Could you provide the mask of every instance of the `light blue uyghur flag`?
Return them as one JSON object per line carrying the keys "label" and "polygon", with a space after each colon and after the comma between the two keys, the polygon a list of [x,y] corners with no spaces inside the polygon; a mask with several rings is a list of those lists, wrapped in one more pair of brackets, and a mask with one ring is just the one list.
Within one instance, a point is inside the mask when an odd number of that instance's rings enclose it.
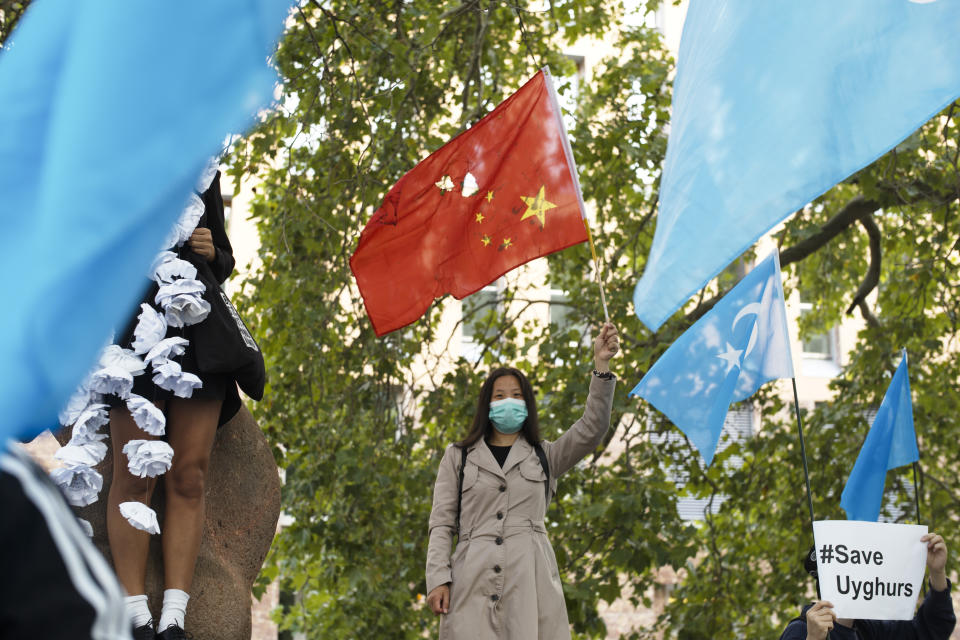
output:
{"label": "light blue uyghur flag", "polygon": [[772,227],[837,183],[888,151],[960,95],[960,1],[951,0],[808,0],[787,3],[764,0],[691,0],[679,51],[668,148],[662,172],[658,220],[652,249],[634,295],[635,313],[654,331],[684,302]]}
{"label": "light blue uyghur flag", "polygon": [[841,496],[841,505],[850,520],[876,521],[880,513],[887,471],[919,460],[919,455],[914,426],[906,351],[896,371],[861,449]]}
{"label": "light blue uyghur flag", "polygon": [[271,100],[277,75],[267,64],[289,9],[290,0],[212,0],[178,3],[119,0],[35,0],[0,53],[0,271],[3,308],[0,321],[0,444],[9,435],[28,438],[57,423],[56,414],[89,368],[111,331],[129,317],[145,283],[148,265],[182,209],[207,158],[219,150],[227,134],[245,129]]}
{"label": "light blue uyghur flag", "polygon": [[778,255],[775,251],[761,262],[708,312],[674,342],[630,393],[643,397],[679,427],[697,448],[708,466],[712,462],[730,403],[748,398],[764,383],[773,379],[794,377]]}

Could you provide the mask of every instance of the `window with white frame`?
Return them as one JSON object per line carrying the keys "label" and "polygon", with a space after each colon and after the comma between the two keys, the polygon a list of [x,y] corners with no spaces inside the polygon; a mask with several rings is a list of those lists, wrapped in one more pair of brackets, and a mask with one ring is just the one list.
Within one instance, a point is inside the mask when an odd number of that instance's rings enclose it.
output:
{"label": "window with white frame", "polygon": [[[802,354],[805,359],[814,359],[836,361],[837,348],[836,347],[836,332],[833,328],[825,332],[808,336],[802,340]],[[799,306],[801,317],[806,314],[812,311],[812,304],[807,302],[801,302]]]}
{"label": "window with white frame", "polygon": [[568,304],[569,298],[562,290],[556,289],[551,289],[549,293],[549,323],[554,332],[563,332],[575,327],[580,327],[580,323],[576,322],[576,318],[573,312],[573,308]]}
{"label": "window with white frame", "polygon": [[[718,454],[734,443],[744,442],[752,437],[754,416],[752,408],[748,405],[729,411],[726,416],[716,452]],[[699,521],[704,519],[707,511],[716,515],[724,502],[728,499],[728,495],[720,494],[712,499],[692,496],[680,496],[677,500],[677,512],[684,521]],[[677,427],[663,428],[651,430],[651,441],[673,444],[685,441],[685,436]],[[688,479],[685,472],[678,469],[670,469],[667,476],[680,490],[684,487]],[[743,464],[743,458],[738,455],[732,455],[723,463],[726,468],[740,468]]]}
{"label": "window with white frame", "polygon": [[461,355],[471,361],[475,361],[480,358],[486,345],[492,340],[499,330],[502,296],[502,281],[499,280],[468,296],[462,300],[462,326]]}

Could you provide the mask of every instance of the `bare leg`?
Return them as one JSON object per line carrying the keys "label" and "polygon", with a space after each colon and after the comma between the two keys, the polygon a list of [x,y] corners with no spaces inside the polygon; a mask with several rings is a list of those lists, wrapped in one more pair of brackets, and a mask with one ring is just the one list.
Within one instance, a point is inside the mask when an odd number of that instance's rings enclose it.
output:
{"label": "bare leg", "polygon": [[155,483],[155,478],[140,478],[129,473],[127,457],[122,451],[127,442],[136,439],[157,439],[139,428],[126,408],[121,407],[110,410],[110,430],[112,443],[113,477],[109,492],[106,520],[108,537],[115,570],[126,592],[133,595],[145,593],[145,574],[149,543],[149,534],[131,526],[119,511],[119,504],[129,501],[139,501],[149,505]]}
{"label": "bare leg", "polygon": [[199,549],[204,519],[204,503],[205,481],[222,400],[172,398],[168,404],[167,432],[169,443],[175,451],[171,469],[165,474],[166,508],[162,540],[166,589],[181,589],[189,594]]}

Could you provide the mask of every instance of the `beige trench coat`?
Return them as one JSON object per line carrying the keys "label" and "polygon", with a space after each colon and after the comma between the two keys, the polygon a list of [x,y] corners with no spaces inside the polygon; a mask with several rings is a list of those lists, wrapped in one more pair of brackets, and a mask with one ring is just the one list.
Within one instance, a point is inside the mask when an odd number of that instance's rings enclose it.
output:
{"label": "beige trench coat", "polygon": [[[453,444],[446,449],[438,470],[430,519],[426,571],[426,592],[450,582],[450,610],[440,621],[441,640],[553,640],[570,638],[569,623],[555,554],[546,534],[544,519],[547,505],[544,488],[545,475],[534,448],[521,436],[513,445],[502,469],[483,439],[468,449],[463,482],[460,542],[451,556],[456,517],[458,476],[462,452]],[[599,445],[609,427],[615,381],[592,377],[584,415],[555,442],[542,442],[550,469],[551,497],[555,491],[556,479]]]}

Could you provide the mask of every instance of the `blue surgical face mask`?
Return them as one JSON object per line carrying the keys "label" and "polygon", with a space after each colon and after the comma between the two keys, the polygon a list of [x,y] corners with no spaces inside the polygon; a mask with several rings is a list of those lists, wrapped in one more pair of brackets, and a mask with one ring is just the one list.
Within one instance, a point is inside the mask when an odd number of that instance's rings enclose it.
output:
{"label": "blue surgical face mask", "polygon": [[497,431],[506,434],[511,434],[515,433],[521,429],[528,415],[526,404],[524,399],[510,398],[490,402],[489,417]]}

